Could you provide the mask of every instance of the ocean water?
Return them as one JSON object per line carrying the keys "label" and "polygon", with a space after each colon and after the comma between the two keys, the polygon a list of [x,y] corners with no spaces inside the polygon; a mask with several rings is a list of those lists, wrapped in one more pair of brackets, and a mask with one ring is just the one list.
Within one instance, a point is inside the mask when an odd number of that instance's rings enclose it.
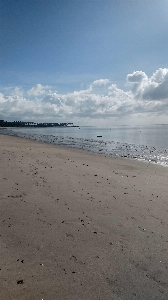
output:
{"label": "ocean water", "polygon": [[109,155],[113,155],[146,161],[159,164],[166,166],[168,165],[168,125],[153,125],[149,126],[117,126],[109,128],[91,127],[84,126],[79,128],[78,127],[52,128],[24,128],[4,129],[0,129],[1,133],[11,135],[22,137],[53,144],[66,146],[104,154]]}

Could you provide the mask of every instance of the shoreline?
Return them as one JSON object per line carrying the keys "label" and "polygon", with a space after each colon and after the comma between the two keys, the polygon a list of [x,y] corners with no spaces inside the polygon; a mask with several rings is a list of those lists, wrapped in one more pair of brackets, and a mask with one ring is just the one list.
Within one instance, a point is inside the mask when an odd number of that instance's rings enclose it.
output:
{"label": "shoreline", "polygon": [[163,166],[166,167],[168,166],[168,150],[158,149],[156,147],[152,146],[139,145],[126,143],[122,143],[117,141],[108,141],[92,139],[80,138],[77,137],[46,134],[40,133],[20,132],[9,130],[6,128],[7,132],[0,132],[0,134],[19,137],[37,141],[40,142],[51,144],[59,146],[63,146],[67,148],[71,148],[99,154],[107,155],[109,156],[118,157],[136,160],[141,162],[145,162]]}
{"label": "shoreline", "polygon": [[0,152],[1,172],[0,187],[1,205],[0,209],[1,219],[1,283],[0,298],[4,300],[15,299],[19,300],[38,299],[83,300],[102,299],[107,300],[112,299],[117,300],[136,299],[140,300],[155,299],[167,300],[168,294],[168,264],[167,255],[168,251],[167,230],[168,223],[167,219],[168,201],[167,169],[159,165],[150,163],[144,164],[135,160],[94,153],[87,151],[39,142],[32,140],[0,134]]}

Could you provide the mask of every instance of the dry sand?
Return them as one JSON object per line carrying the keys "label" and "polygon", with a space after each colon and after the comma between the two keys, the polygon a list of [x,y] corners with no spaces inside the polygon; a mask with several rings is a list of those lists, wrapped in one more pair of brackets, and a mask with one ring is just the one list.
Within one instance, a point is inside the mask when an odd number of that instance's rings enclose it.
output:
{"label": "dry sand", "polygon": [[0,300],[12,299],[19,300],[57,300],[72,300],[159,299],[168,300],[168,168],[141,162],[118,158],[50,145],[20,138],[0,135],[0,221],[1,225],[0,242],[1,259],[0,266]]}

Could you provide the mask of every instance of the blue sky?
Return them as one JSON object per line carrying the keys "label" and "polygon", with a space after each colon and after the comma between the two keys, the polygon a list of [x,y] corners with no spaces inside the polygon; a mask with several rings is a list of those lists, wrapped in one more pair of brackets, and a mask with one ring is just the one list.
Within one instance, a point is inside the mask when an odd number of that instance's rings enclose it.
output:
{"label": "blue sky", "polygon": [[48,121],[63,120],[83,124],[95,124],[109,125],[126,123],[145,124],[167,122],[168,104],[168,28],[168,0],[162,0],[42,0],[0,0],[0,7],[1,20],[0,29],[1,42],[0,53],[1,81],[0,88],[0,119],[13,119]]}

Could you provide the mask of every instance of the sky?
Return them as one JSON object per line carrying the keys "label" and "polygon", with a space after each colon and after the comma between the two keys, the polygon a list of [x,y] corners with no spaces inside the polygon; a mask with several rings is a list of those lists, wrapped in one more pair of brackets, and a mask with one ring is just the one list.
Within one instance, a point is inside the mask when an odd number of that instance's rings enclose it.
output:
{"label": "sky", "polygon": [[41,0],[0,0],[0,119],[11,121],[17,120],[41,122],[72,122],[76,125],[97,125],[102,126],[151,124],[168,123],[168,0]]}

